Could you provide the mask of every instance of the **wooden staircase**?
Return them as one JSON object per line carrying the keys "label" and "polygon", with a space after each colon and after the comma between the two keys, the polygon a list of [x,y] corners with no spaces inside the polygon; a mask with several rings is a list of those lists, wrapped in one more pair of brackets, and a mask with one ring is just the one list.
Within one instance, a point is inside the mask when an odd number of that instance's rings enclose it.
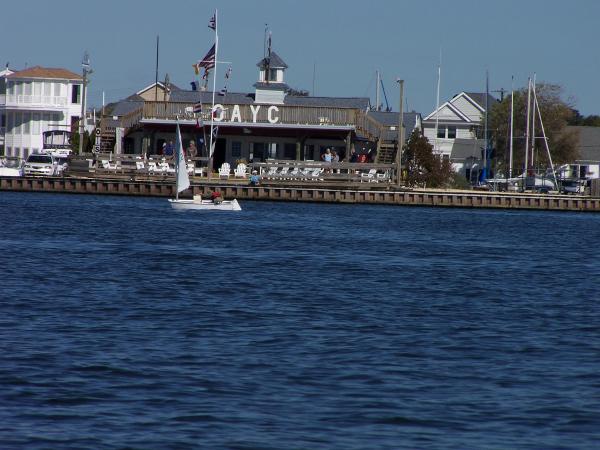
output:
{"label": "wooden staircase", "polygon": [[397,147],[396,142],[390,141],[385,141],[380,139],[378,142],[377,148],[376,163],[383,164],[390,164],[395,163],[396,159]]}
{"label": "wooden staircase", "polygon": [[115,128],[114,124],[109,124],[107,118],[101,119],[99,127],[100,131],[99,137],[100,139],[100,143],[99,148],[97,147],[99,153],[109,153],[113,152],[116,140],[115,133]]}

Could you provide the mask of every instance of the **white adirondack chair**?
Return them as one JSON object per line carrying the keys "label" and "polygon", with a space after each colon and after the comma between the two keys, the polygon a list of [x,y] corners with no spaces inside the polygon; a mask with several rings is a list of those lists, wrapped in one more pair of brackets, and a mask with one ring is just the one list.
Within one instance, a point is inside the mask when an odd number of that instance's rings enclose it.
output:
{"label": "white adirondack chair", "polygon": [[240,178],[246,178],[246,165],[242,163],[239,163],[236,167],[234,171],[234,176]]}
{"label": "white adirondack chair", "polygon": [[227,179],[229,178],[230,174],[230,167],[229,163],[225,163],[227,162],[223,163],[219,169],[219,174],[220,178]]}

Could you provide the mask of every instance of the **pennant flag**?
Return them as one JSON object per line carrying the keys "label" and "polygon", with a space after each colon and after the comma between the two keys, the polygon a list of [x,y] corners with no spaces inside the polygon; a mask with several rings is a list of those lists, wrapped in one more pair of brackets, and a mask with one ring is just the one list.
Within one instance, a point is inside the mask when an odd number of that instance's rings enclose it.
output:
{"label": "pennant flag", "polygon": [[215,12],[209,21],[208,26],[208,27],[216,31],[217,23],[216,14]]}
{"label": "pennant flag", "polygon": [[225,74],[225,78],[226,80],[230,78],[232,72],[232,68],[230,67],[229,67]]}
{"label": "pennant flag", "polygon": [[191,83],[190,81],[192,91],[197,91],[198,87],[198,83],[196,81],[192,81]]}
{"label": "pennant flag", "polygon": [[205,69],[203,74],[202,77],[203,80],[207,80],[209,76],[209,70],[207,69]]}
{"label": "pennant flag", "polygon": [[200,71],[200,67],[199,63],[197,63],[192,65],[194,69],[195,75],[199,75]]}
{"label": "pennant flag", "polygon": [[219,94],[220,96],[224,96],[227,92],[227,86],[225,86],[220,90]]}
{"label": "pennant flag", "polygon": [[200,102],[193,104],[193,112],[196,113],[201,113],[202,111],[202,103]]}
{"label": "pennant flag", "polygon": [[271,31],[269,31],[268,38],[267,49],[268,47],[268,55],[269,59],[271,57],[272,39],[272,35]]}

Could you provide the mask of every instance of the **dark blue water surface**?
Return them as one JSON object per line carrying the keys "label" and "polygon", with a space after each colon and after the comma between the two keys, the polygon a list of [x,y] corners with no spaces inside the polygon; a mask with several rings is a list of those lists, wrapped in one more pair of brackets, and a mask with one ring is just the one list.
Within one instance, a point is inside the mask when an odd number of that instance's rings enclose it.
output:
{"label": "dark blue water surface", "polygon": [[13,193],[0,192],[0,449],[222,449],[600,449],[600,215],[564,213],[311,204],[243,202],[241,213],[173,212],[165,199]]}

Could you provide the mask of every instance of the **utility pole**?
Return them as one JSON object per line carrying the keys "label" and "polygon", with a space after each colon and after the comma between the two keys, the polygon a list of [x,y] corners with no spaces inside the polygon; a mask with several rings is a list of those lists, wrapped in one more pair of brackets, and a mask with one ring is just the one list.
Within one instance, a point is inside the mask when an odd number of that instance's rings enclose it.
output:
{"label": "utility pole", "polygon": [[403,119],[404,111],[403,107],[404,87],[404,80],[397,79],[400,88],[399,107],[399,115],[398,138],[398,147],[396,157],[396,168],[397,174],[396,179],[397,183],[397,187],[401,187],[402,177],[402,151],[405,139],[404,136],[404,130]]}
{"label": "utility pole", "polygon": [[81,110],[80,126],[79,147],[79,154],[81,155],[83,152],[83,144],[85,128],[86,116],[86,98],[87,76],[93,72],[90,67],[90,62],[89,55],[87,51],[85,51],[82,62],[82,70],[83,80],[81,102],[82,107]]}

